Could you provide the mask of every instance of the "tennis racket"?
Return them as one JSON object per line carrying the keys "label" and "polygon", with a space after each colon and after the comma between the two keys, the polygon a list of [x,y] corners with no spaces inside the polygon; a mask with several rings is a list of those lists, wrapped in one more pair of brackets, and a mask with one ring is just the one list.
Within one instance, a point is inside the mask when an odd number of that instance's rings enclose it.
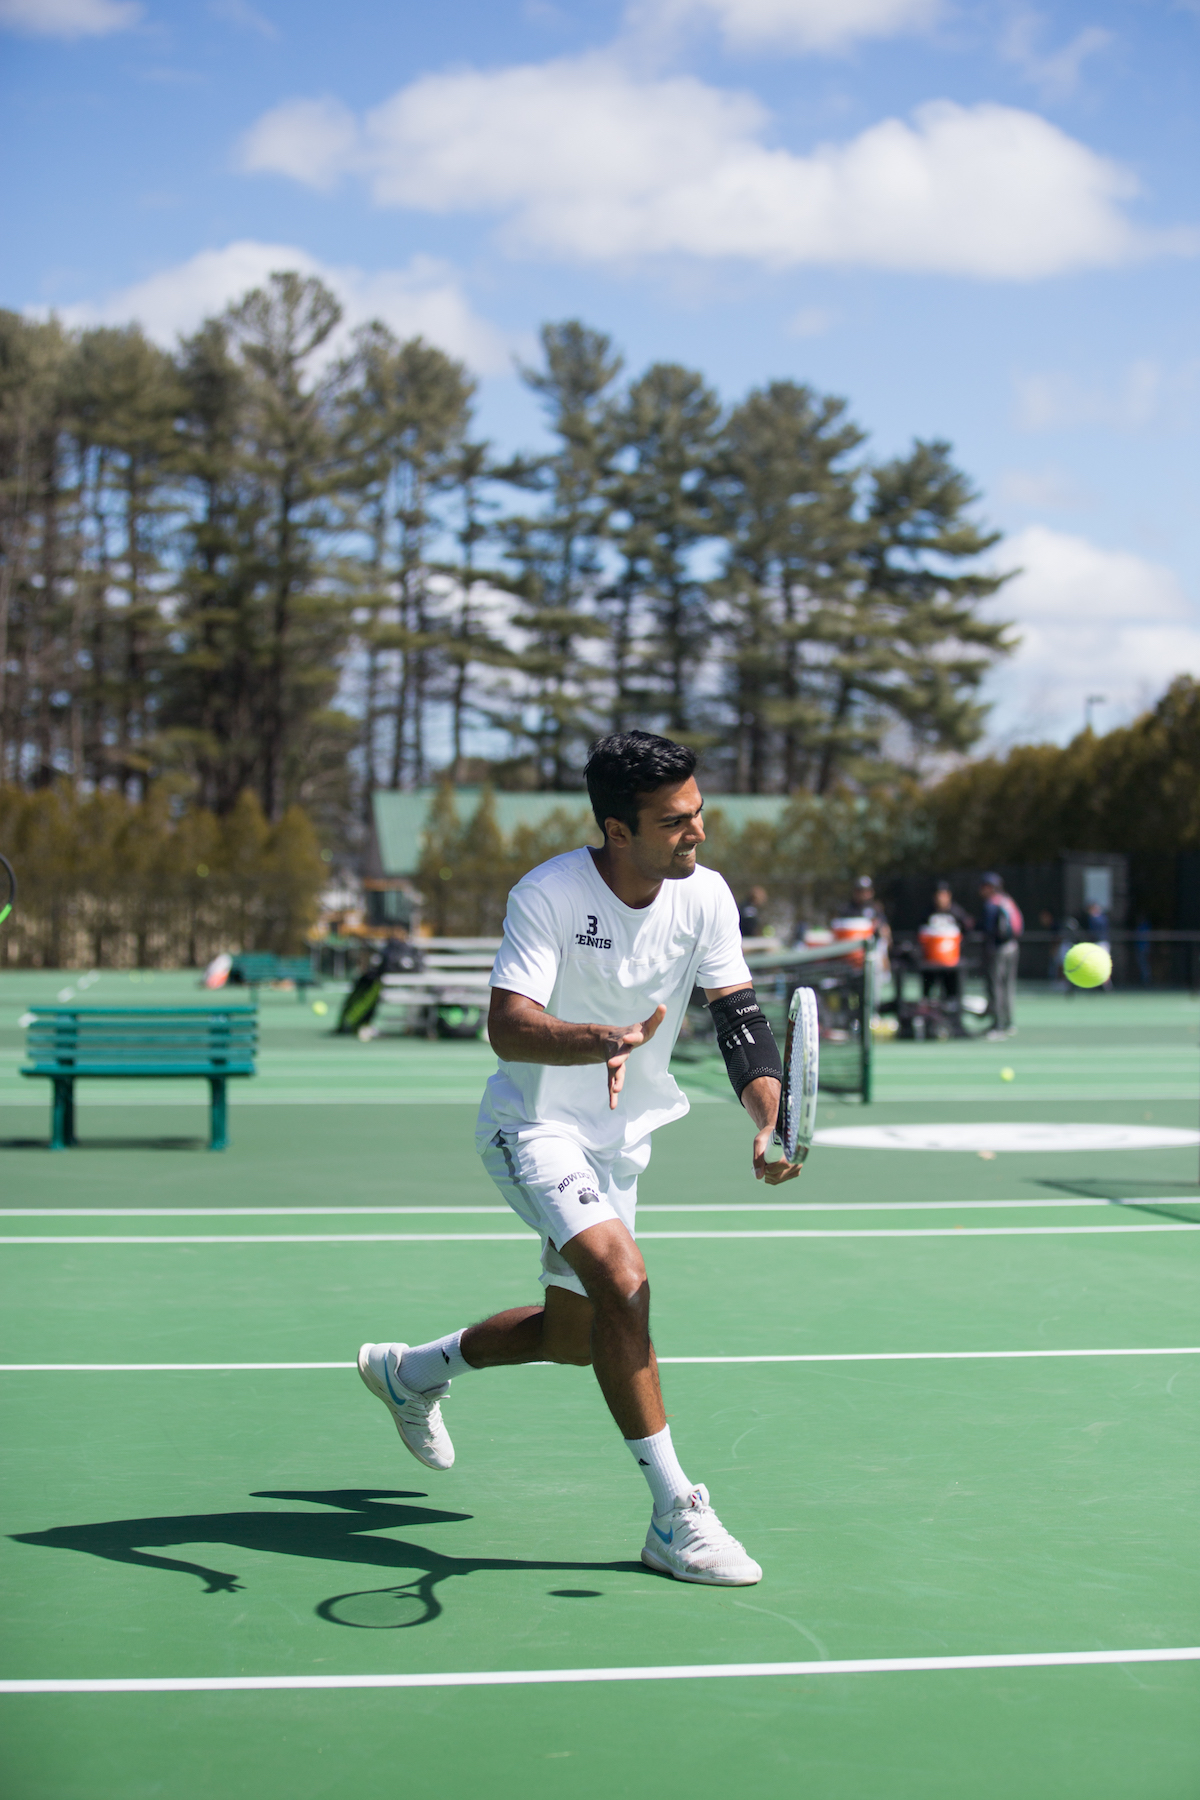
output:
{"label": "tennis racket", "polygon": [[16,898],[16,877],[11,865],[5,857],[0,853],[0,925],[10,916]]}
{"label": "tennis racket", "polygon": [[810,987],[798,987],[793,994],[789,1008],[784,1057],[784,1072],[775,1141],[782,1145],[787,1162],[803,1163],[811,1145],[814,1133],[818,1090],[819,1026],[815,993]]}

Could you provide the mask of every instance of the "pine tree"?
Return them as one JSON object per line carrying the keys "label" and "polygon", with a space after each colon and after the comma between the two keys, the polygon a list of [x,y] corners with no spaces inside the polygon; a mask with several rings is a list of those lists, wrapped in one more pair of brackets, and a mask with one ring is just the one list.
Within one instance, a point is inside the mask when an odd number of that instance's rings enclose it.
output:
{"label": "pine tree", "polygon": [[[475,384],[463,365],[418,337],[401,344],[377,322],[356,333],[347,408],[346,439],[357,460],[358,518],[370,545],[364,586],[358,597],[365,662],[364,752],[370,787],[382,749],[379,728],[386,719],[391,729],[383,786],[417,786],[428,778],[427,715],[443,677],[444,648],[454,629],[444,617],[445,595],[430,578],[436,574],[434,552],[440,526],[435,503],[457,479]],[[384,693],[390,669],[392,691]]]}
{"label": "pine tree", "polygon": [[512,570],[507,583],[523,604],[512,623],[527,635],[527,645],[516,662],[529,681],[531,719],[521,727],[510,713],[509,726],[532,743],[540,786],[556,790],[577,783],[579,752],[603,718],[595,704],[601,673],[585,648],[608,632],[594,605],[602,580],[600,549],[608,517],[606,399],[623,363],[608,337],[575,321],[542,327],[543,368],[522,368],[523,379],[540,397],[557,446],[543,457],[518,459],[499,472],[507,481],[545,498],[542,510],[508,517],[499,527]]}
{"label": "pine tree", "polygon": [[99,781],[112,776],[131,794],[144,799],[158,756],[159,707],[167,627],[164,604],[172,590],[171,527],[179,511],[177,417],[182,396],[173,362],[135,327],[98,329],[82,334],[68,372],[71,433],[78,465],[84,549],[73,587],[69,629],[70,663],[78,671],[73,727],[83,740],[73,771]]}
{"label": "pine tree", "polygon": [[458,780],[465,761],[466,730],[470,718],[494,723],[489,697],[473,682],[472,671],[512,666],[514,660],[510,646],[489,626],[481,611],[481,596],[503,579],[502,572],[479,564],[479,550],[493,529],[487,515],[496,504],[487,498],[487,488],[494,476],[489,444],[463,440],[445,471],[450,490],[448,520],[458,551],[457,560],[437,564],[440,573],[452,582],[451,611],[438,648],[445,668],[444,690],[450,709],[453,779]]}
{"label": "pine tree", "polygon": [[[0,310],[0,780],[46,779],[61,762],[60,713],[52,698],[75,673],[69,668],[70,606],[64,606],[62,583],[70,578],[76,555],[62,545],[74,522],[74,486],[65,458],[66,370],[72,355],[72,342],[56,323],[38,324]],[[31,769],[29,753],[36,743],[36,761]]]}
{"label": "pine tree", "polygon": [[347,474],[338,450],[343,371],[327,355],[341,309],[322,283],[288,272],[273,276],[182,347],[184,465],[192,491],[168,721],[168,741],[185,766],[195,765],[203,796],[224,812],[252,785],[272,822],[294,801],[333,813],[346,807],[346,754],[355,727],[333,707],[349,625],[347,603],[335,577],[330,543]]}
{"label": "pine tree", "polygon": [[259,558],[256,537],[260,509],[256,489],[244,462],[243,439],[247,401],[245,374],[233,350],[227,321],[211,320],[181,345],[179,361],[184,397],[181,409],[181,457],[193,501],[185,527],[176,659],[170,672],[165,731],[175,761],[194,772],[199,803],[224,815],[241,793],[261,781],[260,752],[257,733],[262,635]]}
{"label": "pine tree", "polygon": [[855,521],[856,470],[847,460],[863,441],[863,433],[848,419],[845,402],[791,382],[777,382],[753,392],[733,410],[724,427],[715,472],[717,518],[728,545],[724,570],[714,586],[727,651],[726,698],[733,715],[731,752],[723,766],[734,791],[792,791],[810,779],[828,708],[822,609],[828,597],[853,583],[861,531]]}
{"label": "pine tree", "polygon": [[655,720],[673,737],[687,742],[694,734],[695,675],[708,647],[710,625],[705,590],[692,561],[696,546],[713,531],[708,484],[721,405],[700,374],[675,364],[653,364],[609,412],[608,498],[614,512],[609,528],[623,565],[605,596],[612,628],[613,728],[619,731]]}
{"label": "pine tree", "polygon": [[861,578],[825,596],[820,633],[830,648],[828,706],[816,791],[826,793],[841,773],[865,757],[880,758],[888,732],[901,725],[910,742],[904,759],[914,763],[927,750],[965,751],[980,738],[985,714],[976,694],[992,661],[1010,647],[1007,624],[981,619],[976,608],[1009,578],[962,568],[996,545],[1000,533],[982,531],[968,515],[977,498],[965,476],[951,464],[949,444],[917,442],[909,455],[871,469],[859,558]]}

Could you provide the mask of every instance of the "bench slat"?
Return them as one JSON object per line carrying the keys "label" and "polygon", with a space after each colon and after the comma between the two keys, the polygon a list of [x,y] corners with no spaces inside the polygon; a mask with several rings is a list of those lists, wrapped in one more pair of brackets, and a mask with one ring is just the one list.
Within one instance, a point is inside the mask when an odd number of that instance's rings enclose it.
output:
{"label": "bench slat", "polygon": [[73,1062],[64,1066],[59,1062],[44,1062],[22,1070],[23,1075],[254,1075],[254,1064],[250,1062],[119,1062]]}

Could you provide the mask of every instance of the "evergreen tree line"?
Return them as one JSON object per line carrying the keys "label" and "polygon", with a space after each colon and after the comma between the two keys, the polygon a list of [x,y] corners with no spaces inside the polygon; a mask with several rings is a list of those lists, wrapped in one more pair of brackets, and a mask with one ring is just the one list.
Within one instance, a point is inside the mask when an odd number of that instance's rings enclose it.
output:
{"label": "evergreen tree line", "polygon": [[[870,869],[885,892],[891,876],[1004,864],[1054,863],[1062,850],[1115,851],[1130,855],[1132,914],[1162,929],[1177,926],[1178,853],[1200,853],[1200,681],[1180,676],[1148,714],[1099,738],[1088,729],[1066,746],[1030,745],[963,765],[925,789],[909,779],[875,786],[868,794],[797,792],[777,823],[731,829],[716,798],[706,807],[704,861],[724,873],[740,894],[755,883],[767,887],[775,913],[819,923],[846,907],[853,876]],[[302,950],[328,866],[306,813],[293,805],[272,828],[254,792],[245,789],[225,815],[194,805],[182,807],[166,782],[154,785],[141,803],[113,791],[76,792],[63,781],[36,791],[0,787],[0,839],[21,873],[20,903],[0,938],[2,961],[43,967],[198,966],[220,949]],[[419,875],[426,923],[440,936],[498,933],[509,888],[536,863],[598,837],[585,806],[559,809],[538,827],[500,832],[490,789],[465,814],[449,782],[440,785],[431,810]]]}
{"label": "evergreen tree line", "polygon": [[300,807],[289,807],[274,826],[268,822],[256,795],[246,789],[222,817],[202,806],[176,807],[164,785],[153,786],[143,802],[106,789],[85,793],[60,782],[36,791],[0,787],[0,841],[19,874],[18,903],[0,933],[0,965],[72,968],[204,966],[217,952],[258,949],[289,955],[304,951],[306,934],[317,917],[317,894],[328,873],[312,823]]}
{"label": "evergreen tree line", "polygon": [[462,365],[418,338],[402,344],[378,322],[343,336],[338,302],[318,280],[282,272],[166,353],[134,327],[74,330],[0,313],[0,781],[32,790],[60,781],[141,801],[161,777],[220,817],[250,791],[272,824],[299,802],[333,843],[352,841],[372,787],[416,787],[440,772],[479,775],[482,743],[493,778],[506,785],[575,788],[590,737],[608,728],[657,728],[698,747],[711,789],[828,795],[864,791],[935,754],[968,751],[981,731],[980,680],[1010,639],[981,609],[1003,579],[978,567],[998,539],[973,521],[974,492],[943,442],[918,442],[901,458],[872,464],[845,402],[791,381],[773,382],[726,408],[699,372],[664,362],[627,381],[610,338],[575,321],[543,328],[539,363],[521,373],[545,410],[547,450],[502,459],[474,431],[474,384]]}
{"label": "evergreen tree line", "polygon": [[[705,840],[699,860],[724,874],[740,896],[756,884],[767,888],[775,923],[823,923],[850,907],[853,878],[867,868],[891,872],[902,867],[926,829],[917,792],[909,783],[876,789],[869,797],[842,791],[824,797],[802,792],[793,795],[776,824],[753,821],[737,830],[722,811],[719,795],[705,806]],[[588,809],[557,808],[537,827],[520,827],[507,835],[500,831],[490,788],[464,817],[450,784],[443,784],[433,799],[417,882],[424,899],[423,919],[438,936],[500,935],[509,889],[532,868],[551,857],[584,844],[600,845],[600,834]]]}
{"label": "evergreen tree line", "polygon": [[1180,675],[1153,708],[1128,725],[1097,736],[1088,728],[1065,747],[1047,744],[1018,746],[1004,756],[978,759],[946,775],[921,798],[914,812],[903,859],[912,870],[1054,862],[1063,850],[1115,852],[1130,856],[1131,917],[1145,916],[1155,928],[1176,927],[1179,853],[1200,853],[1200,681]]}
{"label": "evergreen tree line", "polygon": [[[892,877],[1003,865],[1054,864],[1064,850],[1114,852],[1130,857],[1130,914],[1164,930],[1189,922],[1178,917],[1179,853],[1200,855],[1200,680],[1177,677],[1153,709],[1126,726],[1097,737],[1089,728],[1066,745],[1020,745],[1004,755],[969,761],[930,785],[903,778],[856,794],[846,785],[827,795],[795,792],[776,825],[754,821],[737,832],[722,814],[719,793],[706,804],[703,862],[722,871],[740,895],[756,884],[767,888],[774,917],[821,924],[849,906],[853,877],[869,870],[885,893]],[[599,838],[587,810],[556,812],[537,829],[500,833],[489,790],[465,817],[448,783],[440,789],[431,810],[419,880],[428,918],[440,935],[498,933],[508,891],[525,872],[549,856]]]}

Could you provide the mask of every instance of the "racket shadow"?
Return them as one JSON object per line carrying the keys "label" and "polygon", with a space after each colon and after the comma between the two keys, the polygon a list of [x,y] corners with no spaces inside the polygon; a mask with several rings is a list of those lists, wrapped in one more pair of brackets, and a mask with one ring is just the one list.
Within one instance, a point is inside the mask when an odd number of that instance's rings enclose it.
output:
{"label": "racket shadow", "polygon": [[206,1594],[243,1592],[238,1574],[186,1558],[160,1554],[164,1549],[193,1544],[225,1544],[237,1549],[305,1558],[316,1562],[361,1565],[390,1572],[394,1579],[386,1586],[336,1594],[314,1608],[326,1623],[357,1629],[397,1629],[433,1623],[445,1610],[437,1591],[447,1580],[483,1573],[647,1573],[640,1561],[585,1561],[451,1556],[413,1540],[378,1533],[470,1521],[474,1515],[407,1503],[425,1500],[425,1494],[404,1490],[333,1489],[325,1490],[263,1490],[251,1498],[289,1500],[327,1507],[329,1511],[239,1511],[122,1519],[15,1534],[12,1541],[37,1548],[66,1550],[136,1567],[199,1578]]}

